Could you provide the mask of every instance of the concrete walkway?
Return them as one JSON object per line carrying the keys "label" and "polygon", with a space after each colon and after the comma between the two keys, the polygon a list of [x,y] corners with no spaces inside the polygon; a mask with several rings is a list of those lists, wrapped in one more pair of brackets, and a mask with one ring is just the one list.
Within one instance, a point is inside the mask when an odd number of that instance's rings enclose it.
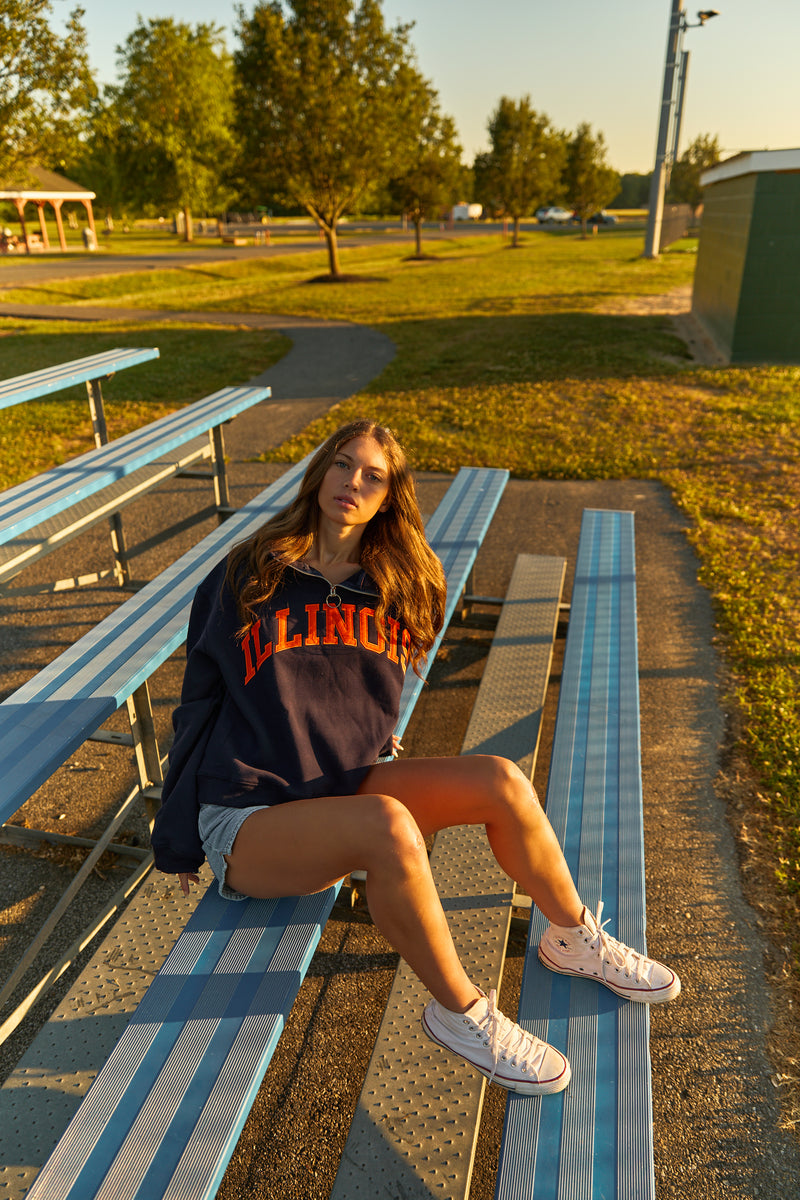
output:
{"label": "concrete walkway", "polygon": [[[767,1047],[773,999],[765,970],[766,945],[755,913],[744,901],[735,845],[716,786],[725,737],[710,600],[697,581],[697,563],[684,534],[685,519],[659,484],[638,481],[581,483],[511,481],[477,562],[476,591],[503,594],[517,553],[564,554],[573,567],[583,507],[632,508],[636,513],[649,949],[676,966],[685,984],[679,1001],[654,1012],[651,1038],[658,1200],[774,1200],[800,1196],[800,1154],[795,1136],[779,1128],[779,1100]],[[226,1200],[327,1200],[393,972],[394,955],[364,916],[336,909],[218,1195]],[[235,422],[226,436],[236,461],[231,475],[238,504],[262,487],[275,468],[244,462],[254,432],[274,446],[335,401],[359,389],[391,359],[392,345],[378,334],[351,326],[226,314],[168,314],[168,319],[259,321],[294,338],[292,351],[265,375],[275,398],[254,412],[252,427]],[[488,648],[491,629],[476,624],[453,627],[404,742],[410,756],[458,753]],[[7,679],[33,670],[119,601],[106,587],[85,596],[0,606],[0,660]],[[118,780],[107,750],[85,750],[70,766],[35,803],[31,822],[70,811],[78,790],[82,808],[105,801]],[[490,1088],[470,1200],[491,1199],[505,1095]],[[165,506],[178,515],[197,493],[178,486],[127,511],[145,536]],[[37,895],[36,863],[16,857],[12,892],[2,902],[20,923],[14,898]],[[509,949],[501,1003],[513,1013],[521,970],[521,940],[515,935]],[[63,551],[77,564],[105,552],[104,533],[94,531]],[[180,663],[159,690],[158,722],[164,732],[180,679]],[[441,475],[419,477],[422,511],[431,512],[448,483]],[[6,959],[14,955],[19,929],[9,926]],[[544,743],[538,785],[542,793],[549,747]],[[175,541],[161,552],[175,558],[183,543]],[[147,556],[147,573],[160,570],[159,560]]]}
{"label": "concrete walkway", "polygon": [[226,449],[233,462],[253,456],[255,445],[265,450],[264,433],[269,432],[269,446],[276,446],[337,402],[365,388],[394,357],[395,347],[388,337],[366,326],[309,318],[254,313],[202,312],[172,312],[92,306],[31,305],[0,303],[0,316],[56,320],[105,321],[118,320],[236,325],[278,333],[292,339],[291,350],[277,363],[250,381],[271,386],[272,400],[247,411],[225,430]]}

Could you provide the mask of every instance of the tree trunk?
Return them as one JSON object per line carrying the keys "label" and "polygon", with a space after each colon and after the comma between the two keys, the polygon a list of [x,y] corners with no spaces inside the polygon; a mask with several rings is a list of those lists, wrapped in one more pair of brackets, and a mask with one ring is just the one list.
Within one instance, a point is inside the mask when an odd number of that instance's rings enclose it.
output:
{"label": "tree trunk", "polygon": [[514,216],[513,221],[513,236],[512,245],[515,249],[519,244],[520,220],[520,216]]}
{"label": "tree trunk", "polygon": [[422,228],[421,230],[422,221],[422,217],[416,217],[414,220],[416,247],[416,256],[419,258],[422,254]]}
{"label": "tree trunk", "polygon": [[193,228],[191,210],[188,206],[184,206],[183,210],[184,218],[184,241],[189,242],[193,241]]}
{"label": "tree trunk", "polygon": [[329,260],[329,264],[331,277],[335,279],[341,277],[336,223],[334,222],[330,225],[324,225],[322,226],[327,245]]}

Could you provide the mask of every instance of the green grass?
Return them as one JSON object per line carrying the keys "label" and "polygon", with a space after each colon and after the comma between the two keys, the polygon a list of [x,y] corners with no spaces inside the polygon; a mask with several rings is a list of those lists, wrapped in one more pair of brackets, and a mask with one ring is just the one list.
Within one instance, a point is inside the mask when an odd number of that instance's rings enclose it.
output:
{"label": "green grass", "polygon": [[585,240],[573,233],[527,235],[518,251],[492,236],[427,242],[433,262],[406,262],[409,248],[388,245],[343,253],[343,268],[361,279],[344,287],[310,281],[328,268],[324,253],[205,267],[186,262],[176,269],[58,284],[46,289],[16,289],[16,299],[221,311],[267,311],[362,321],[382,330],[397,344],[397,357],[372,385],[274,453],[274,459],[297,458],[340,421],[367,412],[395,428],[420,470],[454,470],[463,463],[505,466],[520,478],[649,478],[664,481],[687,516],[688,536],[700,557],[702,578],[715,600],[721,649],[728,664],[741,753],[758,779],[774,880],[785,895],[800,893],[800,576],[800,369],[792,367],[711,368],[694,365],[664,316],[637,315],[630,299],[654,297],[691,284],[696,243],[680,243],[654,263],[641,259],[642,237],[618,230]]}
{"label": "green grass", "polygon": [[[168,226],[163,230],[132,230],[125,234],[119,224],[111,234],[105,234],[101,220],[96,225],[98,249],[95,253],[100,255],[108,251],[118,254],[148,254],[191,250],[212,244],[221,245],[220,238],[198,238],[188,244],[178,236],[173,234]],[[68,254],[83,258],[87,255],[83,242],[83,228],[87,226],[85,215],[79,218],[81,229],[73,230],[64,221],[64,231]],[[46,219],[46,226],[51,250],[59,251],[59,240],[57,226],[53,219]],[[24,264],[27,258],[23,247],[20,251],[3,257],[3,267]],[[38,217],[32,217],[29,208],[26,223],[29,233],[40,235]],[[9,223],[19,238],[21,230],[17,221],[12,219]]]}
{"label": "green grass", "polygon": [[[162,230],[151,228],[134,228],[125,233],[119,221],[111,234],[105,232],[101,221],[96,221],[97,249],[94,254],[101,259],[105,253],[129,256],[153,255],[169,253],[193,254],[224,245],[217,233],[198,235],[190,242],[186,242],[183,237],[172,233],[170,222]],[[64,223],[67,256],[85,259],[87,252],[83,243],[82,229],[88,223],[82,217],[80,230],[72,230]],[[314,237],[313,232],[296,232],[291,225],[273,223],[269,231],[283,243],[300,239],[306,241]],[[16,267],[22,271],[28,258],[23,247],[18,251],[4,256],[2,261],[4,270]],[[54,220],[48,219],[46,223],[51,252],[57,252],[60,258],[58,231]],[[38,217],[32,218],[29,208],[27,226],[29,233],[40,235]],[[11,217],[7,222],[19,238],[21,230],[17,221]],[[34,255],[38,260],[39,252],[34,250]],[[249,237],[250,244],[254,244],[254,239]]]}
{"label": "green grass", "polygon": [[[624,296],[629,289],[654,295],[688,279],[695,258],[677,252],[651,264],[639,258],[640,238],[614,232],[583,242],[578,235],[561,233],[524,235],[521,249],[513,250],[498,236],[428,240],[422,244],[436,259],[419,263],[404,261],[413,248],[411,243],[343,250],[345,271],[361,274],[364,280],[330,295],[328,285],[308,285],[309,278],[327,271],[327,256],[323,250],[276,259],[244,259],[237,263],[193,264],[190,259],[176,268],[129,275],[114,275],[6,290],[2,297],[15,302],[89,304],[104,302],[126,306],[179,310],[189,304],[198,309],[238,311],[288,311],[318,316],[330,315],[377,324],[400,318],[426,320],[432,317],[491,316],[536,311],[544,313],[569,307],[591,312],[603,298]],[[588,269],[587,275],[574,271],[576,248]],[[479,265],[480,281],[474,277]]]}
{"label": "green grass", "polygon": [[[221,325],[135,323],[28,322],[0,320],[0,379],[118,347],[159,347],[159,358],[119,372],[103,386],[109,435],[115,438],[226,385],[244,383],[276,361],[288,349],[289,340],[277,334]],[[94,446],[85,386],[66,390],[47,400],[29,402],[0,410],[0,488],[6,488]]]}

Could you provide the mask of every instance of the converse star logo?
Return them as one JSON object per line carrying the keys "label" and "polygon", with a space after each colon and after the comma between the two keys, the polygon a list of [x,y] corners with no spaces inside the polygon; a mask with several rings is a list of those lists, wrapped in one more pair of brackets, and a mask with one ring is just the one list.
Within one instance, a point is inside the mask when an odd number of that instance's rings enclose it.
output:
{"label": "converse star logo", "polygon": [[569,945],[567,941],[563,939],[559,939],[558,944],[560,948],[565,950],[568,949]]}

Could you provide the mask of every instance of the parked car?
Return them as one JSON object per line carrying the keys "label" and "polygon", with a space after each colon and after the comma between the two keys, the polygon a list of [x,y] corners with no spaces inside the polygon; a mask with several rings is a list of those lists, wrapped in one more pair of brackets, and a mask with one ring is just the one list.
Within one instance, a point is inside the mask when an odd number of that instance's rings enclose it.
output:
{"label": "parked car", "polygon": [[[603,210],[595,213],[587,218],[587,225],[616,225],[619,219],[612,213]],[[575,223],[580,223],[580,218],[575,212],[571,218]]]}
{"label": "parked car", "polygon": [[537,220],[541,223],[566,223],[571,219],[572,215],[570,211],[558,206],[549,206],[537,210],[535,214]]}

